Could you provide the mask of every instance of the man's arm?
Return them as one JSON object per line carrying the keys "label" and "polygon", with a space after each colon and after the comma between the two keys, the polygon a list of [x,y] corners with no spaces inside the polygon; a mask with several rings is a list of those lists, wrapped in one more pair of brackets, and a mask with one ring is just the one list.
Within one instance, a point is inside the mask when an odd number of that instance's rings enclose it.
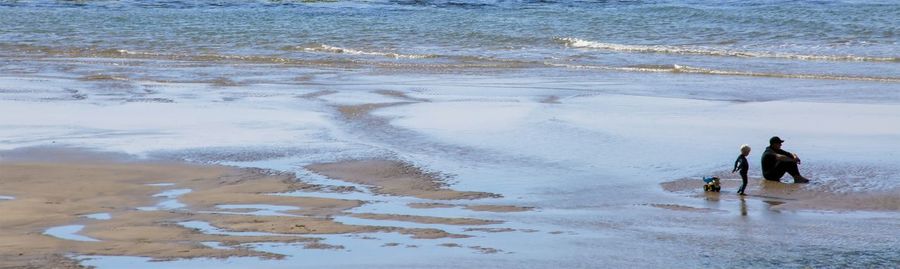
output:
{"label": "man's arm", "polygon": [[776,160],[780,161],[789,162],[795,162],[799,164],[801,162],[799,158],[796,154],[782,150],[777,150],[775,156],[776,154]]}

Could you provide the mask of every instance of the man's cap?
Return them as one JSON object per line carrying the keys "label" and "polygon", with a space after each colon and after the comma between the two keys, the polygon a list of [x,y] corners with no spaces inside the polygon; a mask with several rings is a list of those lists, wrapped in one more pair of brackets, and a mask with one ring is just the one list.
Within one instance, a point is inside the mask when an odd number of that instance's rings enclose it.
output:
{"label": "man's cap", "polygon": [[777,136],[773,136],[769,141],[770,144],[783,143],[784,141]]}

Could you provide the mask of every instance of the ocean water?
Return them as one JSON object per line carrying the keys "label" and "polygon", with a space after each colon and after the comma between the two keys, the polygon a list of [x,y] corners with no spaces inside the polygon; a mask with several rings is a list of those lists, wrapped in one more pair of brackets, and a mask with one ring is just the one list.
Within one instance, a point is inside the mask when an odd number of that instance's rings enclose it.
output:
{"label": "ocean water", "polygon": [[837,80],[900,82],[900,23],[900,5],[892,1],[459,1],[1,1],[0,11],[0,54],[5,62],[21,59],[96,58],[180,60],[203,63],[215,62],[265,64],[289,67],[321,67],[440,72],[472,72],[547,69],[562,72],[573,69],[613,72],[665,73]]}
{"label": "ocean water", "polygon": [[[140,155],[296,172],[299,178],[319,184],[346,186],[303,169],[306,164],[348,159],[385,158],[408,161],[426,169],[450,174],[453,189],[501,193],[505,198],[458,203],[513,204],[536,207],[536,211],[505,214],[468,212],[460,209],[410,209],[404,204],[421,200],[360,193],[293,193],[288,195],[358,199],[372,202],[352,212],[472,217],[505,220],[508,227],[539,232],[481,233],[470,239],[418,240],[395,234],[373,234],[382,242],[329,234],[325,242],[346,245],[347,251],[307,250],[292,245],[262,244],[250,247],[291,255],[284,261],[251,258],[182,260],[159,263],[136,257],[95,257],[83,263],[103,268],[281,268],[303,265],[339,268],[454,268],[458,267],[555,268],[667,268],[893,267],[900,262],[897,212],[794,212],[781,210],[765,199],[732,197],[733,189],[710,199],[661,190],[661,182],[722,172],[729,168],[740,144],[752,144],[751,177],[758,177],[758,159],[770,135],[787,139],[786,148],[804,157],[803,171],[818,181],[807,189],[850,194],[900,190],[900,43],[900,5],[894,1],[102,1],[0,1],[0,150],[59,144]],[[509,253],[489,255],[436,246],[443,242],[500,249]],[[396,103],[359,117],[342,112],[343,107],[370,103]],[[387,241],[420,247],[399,249],[381,247]],[[668,210],[653,205],[675,205],[703,212]]]}

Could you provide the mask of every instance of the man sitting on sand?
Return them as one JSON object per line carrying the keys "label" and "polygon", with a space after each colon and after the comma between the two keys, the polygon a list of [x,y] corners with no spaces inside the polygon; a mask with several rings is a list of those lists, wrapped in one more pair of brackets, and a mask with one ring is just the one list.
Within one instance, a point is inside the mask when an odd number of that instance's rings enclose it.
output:
{"label": "man sitting on sand", "polygon": [[798,166],[801,162],[801,161],[797,155],[781,149],[782,143],[785,141],[774,135],[769,141],[770,146],[766,148],[762,155],[761,166],[763,175],[766,180],[780,181],[781,177],[786,173],[790,174],[794,179],[794,183],[807,183],[810,181],[801,175],[800,174]]}

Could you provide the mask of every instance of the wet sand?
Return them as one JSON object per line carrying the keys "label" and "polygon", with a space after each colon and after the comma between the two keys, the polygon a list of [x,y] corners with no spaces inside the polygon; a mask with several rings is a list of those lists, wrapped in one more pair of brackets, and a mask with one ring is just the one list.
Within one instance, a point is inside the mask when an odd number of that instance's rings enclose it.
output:
{"label": "wet sand", "polygon": [[[847,211],[862,211],[893,212],[900,211],[900,190],[892,190],[840,193],[829,191],[829,186],[824,183],[813,181],[807,184],[797,184],[771,181],[754,178],[750,178],[743,198],[761,200],[772,205],[771,209],[776,210],[834,211],[838,212]],[[740,186],[740,179],[721,179],[722,192],[703,192],[703,180],[698,179],[683,179],[661,183],[662,188],[668,191],[703,199],[730,199],[739,197],[735,192]],[[685,211],[709,211],[678,205],[652,205],[662,208]],[[790,182],[789,176],[783,181]]]}
{"label": "wet sand", "polygon": [[535,209],[531,207],[527,207],[508,205],[460,205],[441,203],[411,203],[407,205],[412,208],[450,208],[461,207],[465,209],[475,211],[498,212],[517,212],[530,211]]}
{"label": "wet sand", "polygon": [[[324,87],[304,91],[261,85],[250,92],[216,88],[214,96],[182,97],[185,91],[163,87],[151,88],[176,102],[100,106],[78,103],[6,101],[1,106],[8,116],[41,110],[27,119],[10,116],[3,120],[11,138],[6,148],[56,144],[87,146],[149,156],[272,169],[268,170],[139,161],[126,154],[103,156],[80,151],[49,148],[39,155],[32,148],[23,151],[32,158],[1,157],[0,213],[22,223],[2,229],[2,267],[23,265],[42,268],[74,263],[67,256],[101,268],[218,268],[291,268],[299,264],[332,268],[481,268],[707,267],[720,264],[723,268],[882,267],[896,263],[897,194],[872,192],[895,186],[890,163],[891,143],[895,108],[887,106],[777,102],[728,102],[546,91],[522,93],[523,86],[506,93],[491,86],[447,90],[357,83],[358,88]],[[702,193],[699,178],[658,184],[695,174],[721,170],[722,156],[731,161],[733,146],[771,135],[771,125],[756,125],[771,115],[796,115],[777,126],[787,132],[811,127],[793,123],[856,114],[809,133],[783,134],[807,160],[804,167],[828,179],[817,185],[765,184],[754,181],[743,200],[733,193],[739,181],[727,176],[723,193]],[[44,190],[58,188],[53,182],[32,181],[51,169],[66,175],[57,182],[89,177],[94,184],[63,185],[67,191],[86,191],[109,200],[102,205],[53,189],[57,204],[68,206],[45,219],[27,218],[46,205],[25,200],[50,201]],[[147,111],[197,116],[171,126],[167,120],[132,123]],[[27,170],[35,178],[7,180],[5,169],[23,169],[15,165],[40,165],[44,168]],[[100,177],[134,191],[125,196],[114,189],[91,190],[93,185],[105,184]],[[115,174],[152,174],[148,180],[125,182]],[[860,148],[845,141],[868,141],[881,132],[888,133]],[[101,171],[120,169],[100,175],[80,175],[80,170]],[[17,183],[44,187],[13,192]],[[708,256],[710,248],[736,254]],[[786,107],[809,114],[783,113]],[[25,249],[21,258],[8,249]],[[140,172],[143,165],[155,167],[149,172]],[[146,260],[172,260],[155,264]]]}
{"label": "wet sand", "polygon": [[494,198],[501,196],[491,193],[471,191],[458,191],[447,188],[439,173],[428,172],[401,162],[384,160],[364,160],[310,165],[305,168],[318,173],[333,178],[350,182],[371,186],[372,191],[380,194],[404,196],[411,196],[420,198],[440,200]]}
{"label": "wet sand", "polygon": [[[278,259],[284,255],[249,249],[241,244],[264,242],[297,243],[309,248],[340,249],[344,247],[322,243],[315,235],[380,232],[392,232],[422,239],[469,237],[431,228],[410,228],[343,224],[334,220],[334,216],[351,216],[356,218],[454,225],[474,225],[497,224],[503,221],[463,218],[378,214],[354,214],[347,211],[362,205],[365,201],[340,199],[270,195],[320,187],[299,181],[293,174],[259,169],[241,169],[217,165],[196,165],[180,163],[140,161],[89,153],[78,154],[78,150],[52,149],[30,150],[31,157],[20,158],[13,155],[28,155],[28,150],[5,155],[0,165],[0,193],[4,198],[0,203],[0,268],[78,268],[77,263],[69,258],[72,254],[85,255],[137,256],[163,260],[205,257],[218,258],[245,256]],[[321,172],[357,182],[369,184],[386,194],[443,199],[474,199],[494,196],[488,193],[455,191],[442,184],[434,177],[413,166],[393,161],[368,160],[310,166]],[[264,205],[282,208],[278,215],[254,215],[243,209],[229,210],[221,205]],[[48,228],[78,225],[67,240],[51,233]],[[205,223],[223,232],[210,233],[184,223]],[[219,242],[223,247],[210,247],[202,242]],[[42,158],[49,155],[63,156],[63,158]]]}

